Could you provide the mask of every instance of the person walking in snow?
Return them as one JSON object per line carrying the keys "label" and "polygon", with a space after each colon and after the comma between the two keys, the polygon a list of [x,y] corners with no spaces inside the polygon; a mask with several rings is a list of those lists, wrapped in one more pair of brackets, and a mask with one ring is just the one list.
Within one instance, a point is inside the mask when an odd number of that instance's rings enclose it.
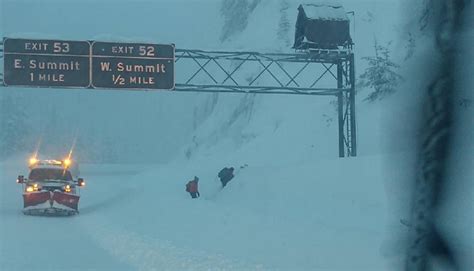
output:
{"label": "person walking in snow", "polygon": [[189,181],[186,185],[186,192],[189,192],[192,198],[196,198],[200,197],[200,194],[198,190],[198,185],[199,179],[196,175],[193,180]]}
{"label": "person walking in snow", "polygon": [[218,177],[219,177],[222,184],[223,189],[227,184],[234,176],[234,168],[232,167],[229,168],[225,167],[218,173]]}

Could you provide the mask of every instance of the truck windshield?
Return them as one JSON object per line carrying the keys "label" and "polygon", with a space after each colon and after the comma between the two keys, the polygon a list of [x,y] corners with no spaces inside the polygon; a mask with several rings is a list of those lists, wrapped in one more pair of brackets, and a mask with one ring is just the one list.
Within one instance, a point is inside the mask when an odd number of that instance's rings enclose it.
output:
{"label": "truck windshield", "polygon": [[34,169],[30,172],[29,177],[30,180],[38,181],[47,180],[58,180],[71,181],[72,177],[71,173],[67,170],[61,169],[41,168],[37,168],[39,169]]}

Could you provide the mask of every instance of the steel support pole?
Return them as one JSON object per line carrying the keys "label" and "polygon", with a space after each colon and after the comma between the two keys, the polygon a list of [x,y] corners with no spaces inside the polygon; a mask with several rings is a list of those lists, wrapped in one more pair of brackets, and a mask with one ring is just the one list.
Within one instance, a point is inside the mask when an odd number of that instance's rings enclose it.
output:
{"label": "steel support pole", "polygon": [[339,91],[337,95],[338,103],[338,127],[339,149],[339,157],[345,157],[345,146],[344,141],[345,137],[344,132],[344,107],[343,90],[342,92],[343,86],[343,76],[342,78],[343,73],[342,68],[343,70],[342,63],[338,61],[337,66],[337,87]]}
{"label": "steel support pole", "polygon": [[351,134],[350,132],[351,140],[351,153],[347,155],[349,155],[354,157],[357,156],[357,145],[356,126],[356,122],[355,101],[355,97],[356,93],[355,88],[355,58],[353,52],[350,57],[350,85],[351,83],[350,92],[350,126]]}

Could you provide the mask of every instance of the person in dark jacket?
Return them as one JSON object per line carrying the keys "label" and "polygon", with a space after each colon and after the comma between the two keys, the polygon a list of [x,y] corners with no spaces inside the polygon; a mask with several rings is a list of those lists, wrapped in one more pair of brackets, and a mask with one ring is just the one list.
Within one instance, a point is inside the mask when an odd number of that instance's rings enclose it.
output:
{"label": "person in dark jacket", "polygon": [[198,190],[198,185],[199,179],[196,175],[193,180],[189,181],[186,185],[186,192],[189,192],[192,198],[196,198],[200,197],[200,194]]}
{"label": "person in dark jacket", "polygon": [[225,167],[218,173],[218,177],[219,177],[222,184],[222,187],[225,187],[230,180],[234,177],[234,168],[232,167],[229,168]]}

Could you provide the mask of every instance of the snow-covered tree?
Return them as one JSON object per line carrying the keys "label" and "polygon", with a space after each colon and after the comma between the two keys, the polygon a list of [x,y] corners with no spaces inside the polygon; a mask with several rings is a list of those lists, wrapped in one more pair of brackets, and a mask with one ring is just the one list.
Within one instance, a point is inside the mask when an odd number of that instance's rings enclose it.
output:
{"label": "snow-covered tree", "polygon": [[89,127],[87,131],[83,131],[78,137],[75,147],[75,157],[83,163],[91,163],[100,162],[103,156],[101,142],[102,139],[100,135],[94,127]]}
{"label": "snow-covered tree", "polygon": [[119,157],[117,146],[116,142],[114,138],[110,136],[106,136],[102,138],[100,148],[101,146],[101,156],[100,158],[101,162],[110,163],[116,163]]}
{"label": "snow-covered tree", "polygon": [[403,77],[396,72],[400,66],[390,59],[390,52],[388,48],[380,45],[375,40],[374,44],[375,54],[374,56],[365,57],[361,58],[368,62],[368,67],[359,78],[359,87],[372,89],[372,90],[365,100],[372,102],[379,100],[388,95],[396,91],[396,89]]}
{"label": "snow-covered tree", "polygon": [[5,158],[17,152],[26,150],[26,144],[28,136],[27,120],[27,116],[21,103],[21,97],[13,93],[8,93],[4,91],[0,91],[0,158]]}

